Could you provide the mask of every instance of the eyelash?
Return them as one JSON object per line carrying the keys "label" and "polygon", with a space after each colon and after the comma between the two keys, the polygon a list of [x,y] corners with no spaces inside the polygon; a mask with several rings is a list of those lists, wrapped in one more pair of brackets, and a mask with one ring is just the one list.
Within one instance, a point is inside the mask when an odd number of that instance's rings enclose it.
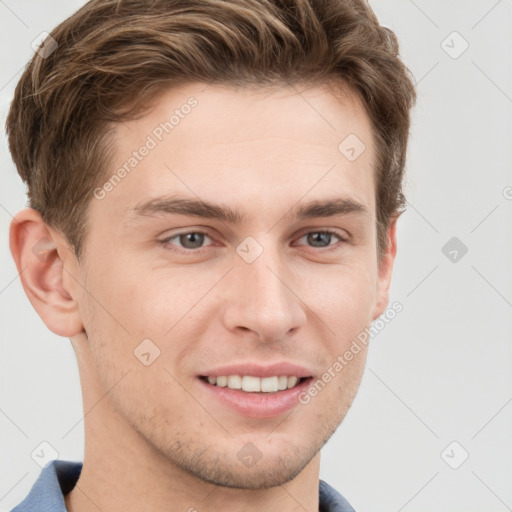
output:
{"label": "eyelash", "polygon": [[[188,234],[196,234],[203,235],[211,239],[207,232],[199,230],[193,230],[195,231],[182,232],[159,241],[165,249],[182,254],[188,254],[199,253],[208,247],[202,247],[195,249],[175,249],[170,242],[172,240]],[[348,239],[343,237],[336,231],[326,229],[321,230],[315,230],[309,231],[300,236],[299,239],[300,239],[312,233],[319,233],[332,235],[339,239],[339,243],[323,247],[316,248],[324,251],[321,252],[326,252],[336,250],[338,244],[342,244],[348,242]],[[309,246],[314,249],[316,247]]]}

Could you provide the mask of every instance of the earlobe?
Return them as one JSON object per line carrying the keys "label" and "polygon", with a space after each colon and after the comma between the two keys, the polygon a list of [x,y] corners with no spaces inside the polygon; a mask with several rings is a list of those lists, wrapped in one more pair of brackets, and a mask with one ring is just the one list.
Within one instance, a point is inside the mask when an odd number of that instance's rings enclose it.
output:
{"label": "earlobe", "polygon": [[40,214],[32,208],[28,208],[21,211],[13,218],[10,228],[10,249],[18,271],[22,285],[32,305],[48,328],[53,332],[61,336],[70,337],[82,331],[83,327],[76,299],[64,286],[63,274],[66,270],[64,266],[64,257],[74,257],[64,240],[45,224]]}
{"label": "earlobe", "polygon": [[379,317],[385,310],[389,301],[389,290],[391,282],[393,267],[396,256],[397,249],[396,230],[397,221],[399,216],[397,216],[391,219],[387,230],[387,246],[379,265],[378,274],[377,300],[372,319],[372,321]]}

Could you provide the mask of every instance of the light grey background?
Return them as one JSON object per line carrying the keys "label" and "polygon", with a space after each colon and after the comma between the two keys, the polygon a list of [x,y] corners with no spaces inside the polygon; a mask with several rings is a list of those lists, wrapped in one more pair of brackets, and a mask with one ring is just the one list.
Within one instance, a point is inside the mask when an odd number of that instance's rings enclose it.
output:
{"label": "light grey background", "polygon": [[[512,1],[374,0],[370,2],[382,23],[397,32],[403,57],[415,76],[419,97],[414,113],[408,164],[407,191],[409,208],[399,221],[399,247],[390,302],[399,301],[405,308],[372,341],[367,369],[357,399],[341,427],[323,449],[321,477],[342,492],[358,511],[512,511],[512,270],[512,30]],[[11,162],[4,136],[1,143],[0,236],[1,367],[0,435],[0,510],[7,511],[25,496],[41,470],[30,455],[44,440],[56,448],[60,459],[81,460],[83,453],[83,424],[78,373],[70,341],[52,334],[33,310],[24,293],[8,248],[8,226],[13,214],[25,206],[24,188]],[[1,54],[0,94],[2,126],[20,73],[32,53],[31,41],[75,11],[82,1],[61,0],[52,2],[0,0]],[[453,236],[469,249],[454,263],[441,250]],[[467,451],[469,458],[457,469],[451,468],[461,461]]]}

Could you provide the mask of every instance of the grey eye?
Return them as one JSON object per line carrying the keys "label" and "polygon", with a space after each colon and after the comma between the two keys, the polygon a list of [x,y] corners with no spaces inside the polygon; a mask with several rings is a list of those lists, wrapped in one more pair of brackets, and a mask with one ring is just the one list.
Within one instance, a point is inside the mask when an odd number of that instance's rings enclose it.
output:
{"label": "grey eye", "polygon": [[343,240],[341,236],[334,232],[326,231],[312,231],[300,237],[301,239],[306,238],[306,243],[314,247],[327,247],[334,244],[331,243],[333,238],[334,237],[341,241]]}
{"label": "grey eye", "polygon": [[206,233],[200,232],[188,232],[184,233],[178,234],[161,241],[165,244],[176,245],[181,248],[190,250],[202,248],[206,238],[210,238]]}
{"label": "grey eye", "polygon": [[203,245],[205,237],[205,233],[195,232],[183,234],[177,236],[181,245],[185,248],[190,249],[194,249],[199,248]]}

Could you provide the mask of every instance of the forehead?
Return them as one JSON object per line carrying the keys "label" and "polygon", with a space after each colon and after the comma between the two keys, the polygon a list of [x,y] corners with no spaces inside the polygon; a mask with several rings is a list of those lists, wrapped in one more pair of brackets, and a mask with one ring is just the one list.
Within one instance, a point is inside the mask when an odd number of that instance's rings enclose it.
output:
{"label": "forehead", "polygon": [[102,188],[107,191],[102,201],[92,207],[123,219],[131,217],[141,203],[159,197],[176,194],[212,202],[218,201],[236,203],[237,210],[256,208],[278,212],[280,206],[293,206],[305,195],[309,201],[338,192],[364,205],[371,213],[374,208],[374,144],[370,122],[361,103],[356,96],[343,89],[328,87],[235,88],[223,85],[190,84],[166,91],[156,98],[150,110],[137,119],[116,125],[112,160]]}

